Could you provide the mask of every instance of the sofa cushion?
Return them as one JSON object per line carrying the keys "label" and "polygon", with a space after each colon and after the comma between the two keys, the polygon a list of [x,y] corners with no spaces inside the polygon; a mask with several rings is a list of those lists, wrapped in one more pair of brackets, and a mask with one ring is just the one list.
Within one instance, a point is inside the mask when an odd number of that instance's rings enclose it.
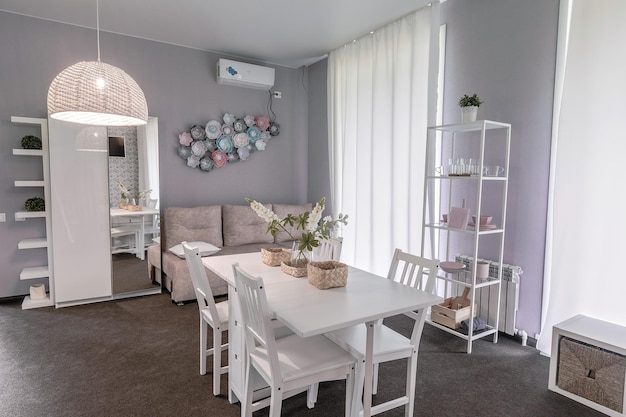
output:
{"label": "sofa cushion", "polygon": [[185,241],[201,241],[210,243],[218,247],[223,247],[222,228],[222,206],[201,206],[192,208],[177,208],[171,207],[165,208],[164,235],[166,241],[164,241],[162,247],[169,248]]}
{"label": "sofa cushion", "polygon": [[[267,232],[267,223],[260,217],[256,213],[250,206],[236,205],[224,205],[222,208],[223,230],[223,238],[225,246],[235,246],[256,243],[272,243],[274,240],[273,236]],[[272,209],[272,204],[265,204],[265,207]]]}
{"label": "sofa cushion", "polygon": [[[206,242],[197,241],[195,242],[188,242],[189,246],[193,248],[198,248],[200,256],[203,257],[210,256],[220,251],[220,248]],[[180,258],[184,259],[186,258],[184,249],[182,243],[172,247],[167,250]]]}
{"label": "sofa cushion", "polygon": [[[312,205],[313,204],[309,203],[304,205],[296,205],[274,204],[273,209],[274,213],[282,220],[286,215],[291,214],[296,217],[301,214],[308,211],[312,211]],[[275,238],[275,242],[280,242],[291,241],[295,239],[299,239],[302,235],[303,229],[297,229],[294,225],[294,227],[287,226],[287,228],[293,237],[294,238],[290,237],[288,233],[283,231],[277,231]]]}

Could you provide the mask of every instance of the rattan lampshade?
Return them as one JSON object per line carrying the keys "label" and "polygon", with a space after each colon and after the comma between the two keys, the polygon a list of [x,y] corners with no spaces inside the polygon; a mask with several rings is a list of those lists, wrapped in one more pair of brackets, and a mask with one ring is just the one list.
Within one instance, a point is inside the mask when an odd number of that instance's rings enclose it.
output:
{"label": "rattan lampshade", "polygon": [[78,62],[67,68],[57,75],[50,85],[47,100],[48,113],[50,117],[57,119],[76,123],[105,126],[124,126],[143,125],[147,123],[148,115],[146,99],[141,89],[132,77],[122,70],[114,66],[98,61]]}
{"label": "rattan lampshade", "polygon": [[86,126],[78,133],[75,139],[75,149],[79,151],[94,152],[101,152],[106,153],[108,150],[108,143],[107,128],[103,126]]}

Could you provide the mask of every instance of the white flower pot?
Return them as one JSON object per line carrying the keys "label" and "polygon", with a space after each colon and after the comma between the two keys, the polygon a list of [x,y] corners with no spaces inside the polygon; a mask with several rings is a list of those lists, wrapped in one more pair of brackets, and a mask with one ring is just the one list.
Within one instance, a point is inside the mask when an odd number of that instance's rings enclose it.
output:
{"label": "white flower pot", "polygon": [[471,122],[476,121],[478,108],[477,106],[468,106],[464,107],[461,107],[462,117],[462,122]]}

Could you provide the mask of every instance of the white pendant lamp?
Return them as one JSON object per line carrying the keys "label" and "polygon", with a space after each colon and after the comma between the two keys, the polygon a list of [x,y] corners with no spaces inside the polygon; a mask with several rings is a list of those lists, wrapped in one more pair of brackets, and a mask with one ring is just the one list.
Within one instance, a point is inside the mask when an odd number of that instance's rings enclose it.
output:
{"label": "white pendant lamp", "polygon": [[147,103],[143,92],[134,79],[121,69],[100,61],[99,26],[99,8],[97,0],[97,27],[98,61],[79,62],[65,69],[55,77],[49,88],[47,100],[48,113],[51,118],[82,124],[106,126],[127,126],[146,125],[148,117]]}

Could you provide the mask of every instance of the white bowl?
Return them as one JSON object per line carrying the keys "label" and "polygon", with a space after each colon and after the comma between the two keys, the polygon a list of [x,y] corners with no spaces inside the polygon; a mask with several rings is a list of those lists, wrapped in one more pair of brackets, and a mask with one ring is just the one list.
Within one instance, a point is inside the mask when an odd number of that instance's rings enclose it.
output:
{"label": "white bowl", "polygon": [[465,269],[465,265],[463,263],[455,262],[450,262],[446,261],[448,262],[441,262],[440,264],[440,268],[444,271],[448,273],[457,273],[461,272]]}

